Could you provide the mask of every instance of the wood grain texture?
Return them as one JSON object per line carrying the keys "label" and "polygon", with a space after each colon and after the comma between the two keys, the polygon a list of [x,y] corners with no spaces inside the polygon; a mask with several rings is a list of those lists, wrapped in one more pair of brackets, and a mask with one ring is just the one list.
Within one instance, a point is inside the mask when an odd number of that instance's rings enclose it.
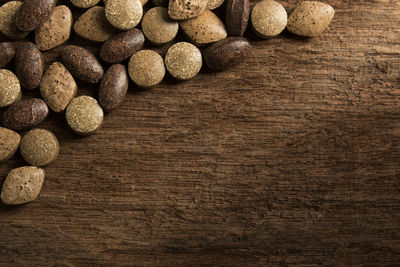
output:
{"label": "wood grain texture", "polygon": [[[108,115],[100,133],[86,138],[77,137],[68,130],[63,116],[52,114],[42,127],[55,131],[61,142],[61,153],[57,161],[46,168],[47,177],[39,199],[27,205],[13,208],[0,205],[0,266],[189,266],[398,266],[400,261],[400,4],[397,0],[326,0],[336,8],[336,15],[329,29],[318,38],[304,39],[285,33],[278,38],[262,41],[247,33],[254,46],[253,54],[244,63],[230,71],[219,73],[204,72],[186,83],[175,83],[169,79],[150,91],[138,91],[131,85],[126,101],[118,111]],[[24,163],[19,155],[0,167],[0,184],[9,170]],[[97,95],[97,87],[80,83],[79,94]],[[57,50],[46,53],[47,64],[57,58]],[[291,10],[298,1],[291,0],[282,3]],[[83,42],[74,36],[72,42]]]}

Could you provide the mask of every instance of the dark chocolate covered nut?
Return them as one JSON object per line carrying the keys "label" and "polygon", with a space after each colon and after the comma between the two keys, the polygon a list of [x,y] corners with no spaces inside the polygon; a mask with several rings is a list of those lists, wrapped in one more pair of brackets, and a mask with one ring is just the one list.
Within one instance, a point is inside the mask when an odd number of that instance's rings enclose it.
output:
{"label": "dark chocolate covered nut", "polygon": [[0,69],[1,69],[8,65],[10,62],[14,57],[16,52],[11,42],[3,42],[1,43],[0,44]]}
{"label": "dark chocolate covered nut", "polygon": [[134,29],[114,35],[107,40],[102,46],[100,51],[100,55],[103,60],[110,63],[118,63],[132,56],[133,54],[142,49],[145,41],[145,38],[141,30],[137,29]]}
{"label": "dark chocolate covered nut", "polygon": [[52,12],[56,4],[56,0],[25,0],[21,8],[18,12],[15,21],[16,25],[20,30],[25,31],[31,31],[36,29],[44,23],[48,19]]}
{"label": "dark chocolate covered nut", "polygon": [[125,66],[119,64],[115,64],[110,67],[105,74],[102,80],[100,85],[99,96],[99,102],[102,107],[106,112],[110,112],[119,106],[123,101],[126,95],[128,88],[129,82],[127,72]]}
{"label": "dark chocolate covered nut", "polygon": [[104,72],[103,68],[99,62],[93,54],[87,50],[81,47],[73,45],[69,45],[62,50],[61,57],[62,61],[67,69],[76,77],[84,81],[91,83],[98,83],[103,76]]}
{"label": "dark chocolate covered nut", "polygon": [[23,42],[18,45],[16,54],[15,63],[16,74],[19,79],[21,84],[24,88],[32,90],[39,87],[43,74],[44,66],[44,62],[42,54],[36,45],[30,42]]}
{"label": "dark chocolate covered nut", "polygon": [[47,118],[49,111],[48,107],[44,101],[40,99],[36,98],[28,98],[20,101],[10,106],[3,114],[2,121],[5,127],[16,131],[28,129],[35,126],[39,124]]}
{"label": "dark chocolate covered nut", "polygon": [[204,59],[206,64],[210,69],[220,71],[225,70],[242,62],[249,54],[251,50],[251,46],[247,39],[242,37],[229,37],[225,39],[215,43],[206,49],[203,53]]}
{"label": "dark chocolate covered nut", "polygon": [[251,9],[250,5],[249,0],[228,0],[226,10],[226,24],[227,30],[229,35],[238,36],[243,36],[248,24]]}

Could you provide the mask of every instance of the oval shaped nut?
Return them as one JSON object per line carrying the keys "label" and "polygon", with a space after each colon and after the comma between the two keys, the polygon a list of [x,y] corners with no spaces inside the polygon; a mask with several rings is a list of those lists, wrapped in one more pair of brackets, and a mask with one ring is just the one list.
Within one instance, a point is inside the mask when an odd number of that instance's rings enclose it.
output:
{"label": "oval shaped nut", "polygon": [[96,5],[101,1],[99,0],[70,0],[73,5],[80,8],[88,8],[92,7]]}
{"label": "oval shaped nut", "polygon": [[142,23],[142,29],[144,34],[151,43],[159,45],[167,43],[173,40],[176,36],[178,32],[179,27],[179,23],[175,21],[172,21],[168,15],[168,10],[163,7],[154,7],[146,12],[143,18]]}
{"label": "oval shaped nut", "polygon": [[133,82],[140,87],[149,88],[157,85],[161,82],[164,77],[165,73],[165,68],[163,58],[156,52],[152,50],[141,50],[132,56],[128,65],[128,69],[129,75]]}
{"label": "oval shaped nut", "polygon": [[0,45],[0,69],[1,69],[7,66],[11,61],[14,57],[16,52],[11,42],[1,42]]}
{"label": "oval shaped nut", "polygon": [[0,127],[0,162],[6,161],[7,160],[13,156],[18,149],[21,139],[20,135],[17,133],[13,131],[6,128]]}
{"label": "oval shaped nut", "polygon": [[123,30],[128,30],[133,28],[138,25],[142,18],[143,14],[143,8],[141,2],[138,0],[108,0],[105,5],[105,15],[109,23],[118,29]]}
{"label": "oval shaped nut", "polygon": [[167,52],[165,56],[165,64],[166,68],[171,75],[175,78],[179,80],[187,80],[192,78],[198,74],[202,66],[202,55],[200,51],[197,47],[192,44],[185,42],[179,42],[170,47]]}
{"label": "oval shaped nut", "polygon": [[56,7],[48,20],[35,31],[35,36],[36,44],[40,50],[44,51],[49,50],[58,46],[64,43],[69,39],[72,26],[72,13],[70,9],[65,5],[61,5]]}
{"label": "oval shaped nut", "polygon": [[23,3],[20,1],[11,1],[4,4],[0,7],[0,32],[1,32],[6,36],[10,38],[15,40],[19,40],[25,38],[29,33],[30,32],[25,32],[18,29],[15,23],[15,18]]}
{"label": "oval shaped nut", "polygon": [[70,45],[65,47],[61,53],[61,59],[67,69],[76,77],[83,81],[91,83],[98,83],[102,79],[104,72],[103,68],[97,59],[92,53],[85,49],[78,46]]}
{"label": "oval shaped nut", "polygon": [[4,69],[0,69],[0,108],[8,106],[13,104],[21,99],[22,93],[19,81],[15,74],[8,70]]}
{"label": "oval shaped nut", "polygon": [[170,0],[169,2],[168,9],[168,13],[171,18],[175,20],[184,20],[196,17],[203,13],[207,5],[208,0]]}
{"label": "oval shaped nut", "polygon": [[240,63],[250,54],[251,50],[251,45],[246,38],[240,37],[229,37],[216,43],[215,43],[210,46],[204,50],[203,54],[206,65],[212,70],[221,71],[228,69]]}
{"label": "oval shaped nut", "polygon": [[44,60],[42,54],[35,44],[28,42],[23,42],[18,45],[15,60],[15,64],[16,74],[20,81],[21,85],[25,88],[30,90],[35,89],[39,86],[43,75],[44,65]]}
{"label": "oval shaped nut", "polygon": [[263,38],[268,38],[276,36],[280,34],[285,28],[287,24],[287,13],[284,7],[279,3],[273,0],[265,0],[255,5],[252,11],[251,15],[251,19],[252,27],[255,33],[259,36]]}
{"label": "oval shaped nut", "polygon": [[78,134],[83,135],[88,135],[92,134],[98,130],[101,126],[104,118],[104,114],[102,109],[97,100],[89,96],[81,96],[73,99],[66,109],[66,119],[68,124],[73,131]]}
{"label": "oval shaped nut", "polygon": [[115,64],[110,67],[105,74],[100,85],[99,94],[99,102],[102,107],[106,112],[110,112],[120,106],[125,98],[128,89],[129,83],[127,72],[125,66],[119,64]]}
{"label": "oval shaped nut", "polygon": [[45,170],[32,166],[27,166],[14,169],[10,171],[3,185],[1,193],[1,199],[3,203],[10,205],[15,205],[24,204],[35,200],[38,196],[42,188],[45,176]]}
{"label": "oval shaped nut", "polygon": [[70,102],[75,96],[78,88],[76,83],[70,72],[66,69],[62,63],[58,62],[54,62],[46,71],[41,82],[40,89],[42,95],[44,99],[48,105],[52,110],[56,112],[60,112],[64,111]]}
{"label": "oval shaped nut", "polygon": [[230,35],[237,36],[242,36],[246,30],[248,24],[251,8],[249,0],[228,0],[226,10],[226,22],[227,30]]}
{"label": "oval shaped nut", "polygon": [[122,32],[112,36],[102,45],[100,52],[100,57],[105,61],[109,63],[118,63],[132,56],[133,54],[142,49],[145,41],[145,38],[142,32],[138,29],[133,29],[128,31]]}
{"label": "oval shaped nut", "polygon": [[80,36],[89,40],[96,42],[103,42],[105,41],[114,34],[115,30],[108,22],[105,16],[104,7],[98,6],[94,6],[81,15],[74,25],[74,31]]}
{"label": "oval shaped nut", "polygon": [[24,0],[23,4],[20,10],[19,10],[15,19],[16,26],[23,31],[31,31],[36,29],[40,26],[46,21],[47,21],[51,14],[56,4],[56,0]]}
{"label": "oval shaped nut", "polygon": [[211,11],[205,10],[201,15],[195,18],[186,20],[180,22],[180,26],[189,39],[194,43],[198,45],[203,45],[215,42],[227,38],[227,33],[225,27],[222,21]]}
{"label": "oval shaped nut", "polygon": [[44,121],[47,118],[49,111],[48,107],[44,101],[40,99],[36,98],[30,98],[28,99],[24,99],[10,106],[3,114],[2,120],[5,127],[13,130],[18,131],[28,129],[37,125]]}
{"label": "oval shaped nut", "polygon": [[21,138],[20,149],[21,155],[26,162],[31,165],[36,166],[44,166],[49,164],[54,161],[57,157],[59,153],[59,144],[58,140],[55,135],[51,132],[47,130],[43,129],[33,129],[24,135],[22,139]]}
{"label": "oval shaped nut", "polygon": [[287,28],[290,32],[300,36],[309,37],[318,36],[328,27],[332,20],[334,16],[334,11],[333,7],[327,4],[321,2],[313,1],[304,1],[291,13],[288,19]]}

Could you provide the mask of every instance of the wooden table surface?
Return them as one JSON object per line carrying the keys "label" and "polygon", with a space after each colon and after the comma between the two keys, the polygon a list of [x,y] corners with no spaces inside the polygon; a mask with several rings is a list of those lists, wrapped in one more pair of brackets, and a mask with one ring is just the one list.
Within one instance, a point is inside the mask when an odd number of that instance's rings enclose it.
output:
{"label": "wooden table surface", "polygon": [[[400,3],[396,0],[326,0],[336,8],[335,18],[329,29],[318,38],[304,39],[285,33],[277,38],[263,41],[247,33],[254,46],[253,54],[240,66],[223,73],[204,72],[189,82],[177,83],[169,79],[153,90],[141,91],[132,86],[122,107],[106,117],[103,128],[98,134],[83,138],[76,136],[67,128],[63,115],[52,115],[41,127],[53,130],[61,142],[61,152],[57,161],[46,168],[46,180],[39,198],[30,204],[17,207],[0,206],[0,266],[243,266],[399,266],[400,262]],[[8,162],[0,165],[0,186],[9,170],[24,164],[18,154]],[[97,95],[97,88],[80,83],[80,94]],[[56,60],[57,50],[46,53],[46,63]],[[283,3],[290,10],[298,1],[290,0]],[[73,42],[83,42],[74,36]],[[37,91],[26,95],[38,95]]]}

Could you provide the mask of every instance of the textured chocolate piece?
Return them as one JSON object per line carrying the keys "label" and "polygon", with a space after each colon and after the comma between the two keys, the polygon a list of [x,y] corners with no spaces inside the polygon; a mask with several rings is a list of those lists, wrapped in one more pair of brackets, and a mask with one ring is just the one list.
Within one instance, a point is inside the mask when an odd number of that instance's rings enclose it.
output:
{"label": "textured chocolate piece", "polygon": [[108,39],[102,46],[100,52],[100,57],[105,61],[111,63],[118,63],[132,56],[133,54],[142,49],[145,41],[145,38],[141,30],[137,29],[133,29],[128,31],[119,33],[115,35]]}
{"label": "textured chocolate piece", "polygon": [[99,96],[99,102],[102,107],[106,112],[110,112],[116,108],[122,103],[125,98],[128,88],[129,82],[127,72],[125,66],[119,64],[115,64],[110,67],[105,74],[102,80],[100,85]]}
{"label": "textured chocolate piece", "polygon": [[87,50],[79,46],[69,45],[63,49],[61,55],[61,59],[64,64],[69,71],[76,77],[84,81],[91,83],[98,83],[102,79],[104,72],[103,68],[99,62],[93,54]]}
{"label": "textured chocolate piece", "polygon": [[128,66],[128,72],[130,77],[134,83],[140,87],[145,88],[149,88],[158,85],[163,80],[165,73],[164,59],[156,52],[152,50],[141,50],[133,55],[130,60]]}
{"label": "textured chocolate piece", "polygon": [[10,106],[4,113],[2,117],[2,121],[5,127],[16,131],[28,129],[37,125],[44,121],[47,117],[49,113],[48,105],[42,100],[37,98],[28,98],[20,101]]}
{"label": "textured chocolate piece", "polygon": [[52,12],[56,4],[56,0],[25,0],[21,8],[18,12],[15,21],[16,25],[20,30],[25,31],[31,31],[36,29],[42,25],[48,19]]}
{"label": "textured chocolate piece", "polygon": [[30,90],[35,89],[39,86],[43,75],[44,67],[44,60],[42,54],[36,45],[30,42],[20,42],[18,46],[15,59],[15,64],[16,74],[20,81],[21,85],[25,88]]}
{"label": "textured chocolate piece", "polygon": [[203,13],[207,5],[208,0],[170,0],[169,2],[168,9],[168,13],[171,18],[175,20],[183,20],[193,18],[198,16]]}
{"label": "textured chocolate piece", "polygon": [[203,53],[204,59],[206,64],[210,69],[220,71],[225,70],[234,66],[238,64],[244,60],[249,54],[251,50],[251,45],[246,38],[240,37],[229,37],[216,43],[215,43],[206,49]]}
{"label": "textured chocolate piece", "polygon": [[16,53],[16,52],[11,42],[1,42],[0,45],[0,69],[6,67],[11,61],[14,57]]}
{"label": "textured chocolate piece", "polygon": [[64,111],[72,99],[74,98],[77,91],[77,85],[74,79],[68,70],[64,66],[61,62],[55,62],[49,66],[44,75],[40,86],[40,90],[43,98],[51,109],[56,112],[60,112]]}
{"label": "textured chocolate piece", "polygon": [[141,23],[143,32],[146,37],[151,43],[159,45],[167,43],[173,40],[176,36],[178,32],[179,27],[179,23],[177,21],[173,21],[168,15],[168,10],[163,7],[154,7],[146,12],[143,18]]}
{"label": "textured chocolate piece", "polygon": [[227,30],[229,35],[238,36],[242,36],[246,30],[248,24],[251,8],[249,0],[228,0],[226,10],[226,24]]}
{"label": "textured chocolate piece", "polygon": [[40,50],[49,50],[58,46],[64,43],[69,39],[72,27],[72,13],[70,9],[65,5],[61,5],[56,7],[48,20],[35,31],[35,38],[36,44]]}

